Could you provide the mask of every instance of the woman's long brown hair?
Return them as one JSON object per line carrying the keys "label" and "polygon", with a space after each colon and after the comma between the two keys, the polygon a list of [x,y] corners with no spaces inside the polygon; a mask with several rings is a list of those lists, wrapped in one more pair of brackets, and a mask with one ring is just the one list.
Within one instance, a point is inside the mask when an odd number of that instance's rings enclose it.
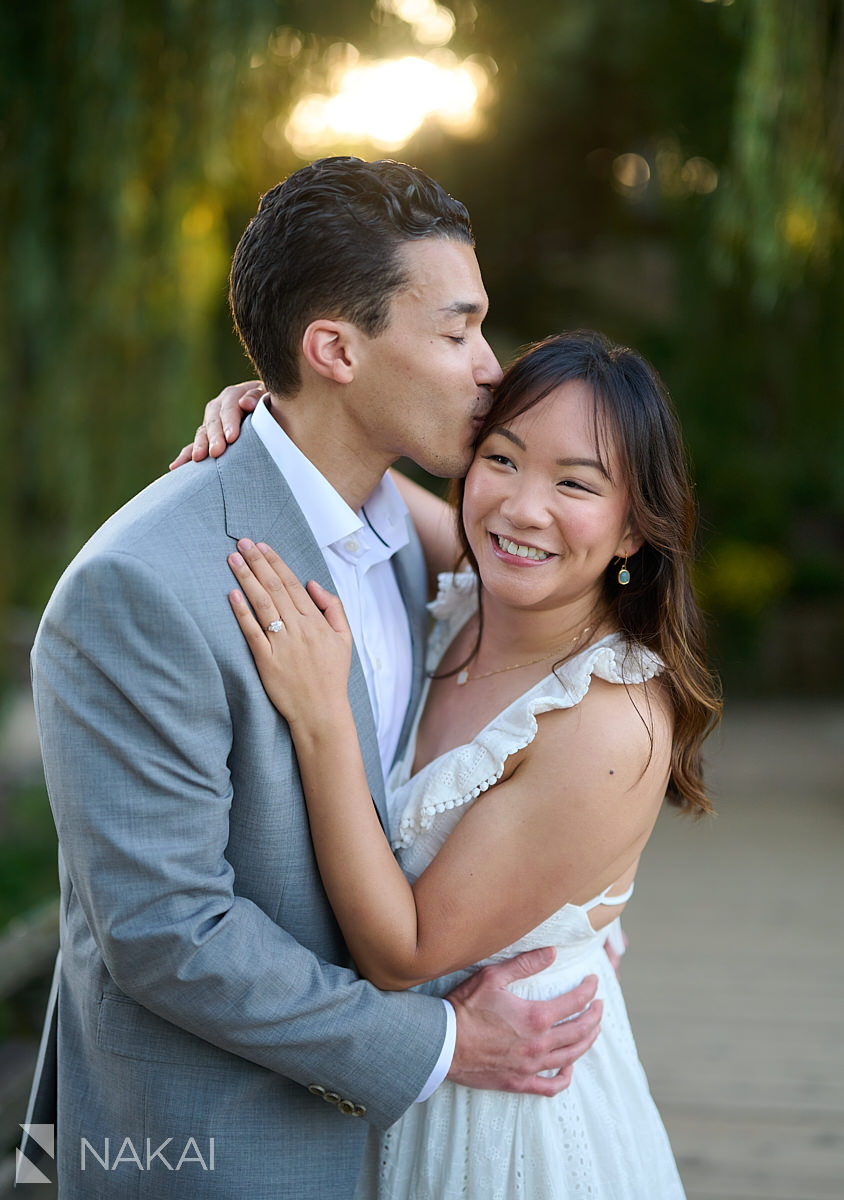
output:
{"label": "woman's long brown hair", "polygon": [[[591,331],[574,331],[551,337],[529,348],[506,370],[477,441],[479,445],[493,429],[524,413],[566,382],[582,380],[593,387],[593,426],[598,457],[609,472],[608,445],[615,445],[620,472],[629,490],[631,520],[644,544],[627,562],[631,582],[625,586],[618,584],[619,563],[609,563],[604,576],[604,596],[609,618],[628,639],[653,651],[665,663],[661,678],[668,690],[674,717],[668,801],[695,815],[713,811],[703,785],[702,744],[721,717],[720,688],[707,664],[704,620],[691,586],[690,569],[695,549],[697,514],[687,460],[673,404],[658,374],[642,356]],[[477,566],[460,520],[459,531],[466,559],[477,573]],[[464,483],[457,484],[458,512],[462,511]]]}

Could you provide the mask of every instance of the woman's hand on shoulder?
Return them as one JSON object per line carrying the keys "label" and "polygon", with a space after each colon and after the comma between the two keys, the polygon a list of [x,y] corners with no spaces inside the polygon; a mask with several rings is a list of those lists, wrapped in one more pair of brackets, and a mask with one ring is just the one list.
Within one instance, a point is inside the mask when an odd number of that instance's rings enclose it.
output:
{"label": "woman's hand on shoulder", "polygon": [[254,380],[225,387],[220,393],[206,404],[202,423],[197,429],[193,442],[185,446],[168,468],[172,470],[190,461],[200,461],[209,456],[216,458],[223,454],[228,445],[237,440],[244,417],[255,409],[266,389],[260,381]]}
{"label": "woman's hand on shoulder", "polygon": [[347,688],[352,649],[352,638],[340,599],[312,580],[305,589],[293,572],[269,546],[242,538],[228,562],[242,590],[229,593],[230,603],[241,630],[254,657],[261,681],[271,701],[291,726],[300,725],[308,731],[325,724],[333,713],[345,715],[348,709]]}

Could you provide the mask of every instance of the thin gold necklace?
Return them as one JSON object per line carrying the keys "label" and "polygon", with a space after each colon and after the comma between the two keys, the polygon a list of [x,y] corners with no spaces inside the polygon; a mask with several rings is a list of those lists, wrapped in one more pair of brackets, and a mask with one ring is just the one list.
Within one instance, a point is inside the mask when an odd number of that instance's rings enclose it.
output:
{"label": "thin gold necklace", "polygon": [[[503,667],[479,674],[470,675],[468,665],[462,668],[456,675],[456,682],[458,686],[465,686],[468,682],[486,678],[496,674],[518,669],[541,662],[557,655],[561,651],[552,651],[525,662]],[[592,626],[587,626],[576,635],[567,646],[566,653],[570,652],[572,648],[579,640],[590,632]]]}

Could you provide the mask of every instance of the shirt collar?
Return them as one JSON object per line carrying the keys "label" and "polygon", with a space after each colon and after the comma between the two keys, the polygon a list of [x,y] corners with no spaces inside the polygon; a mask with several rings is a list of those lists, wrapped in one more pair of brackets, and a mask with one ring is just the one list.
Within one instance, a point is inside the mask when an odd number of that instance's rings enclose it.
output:
{"label": "shirt collar", "polygon": [[354,513],[336,490],[292,440],[273,417],[266,403],[263,399],[254,411],[252,419],[253,429],[288,483],[321,550],[331,547],[342,554],[345,541],[360,530],[377,558],[388,558],[408,542],[407,521],[408,511],[392,479],[386,473],[366,501],[359,514]]}

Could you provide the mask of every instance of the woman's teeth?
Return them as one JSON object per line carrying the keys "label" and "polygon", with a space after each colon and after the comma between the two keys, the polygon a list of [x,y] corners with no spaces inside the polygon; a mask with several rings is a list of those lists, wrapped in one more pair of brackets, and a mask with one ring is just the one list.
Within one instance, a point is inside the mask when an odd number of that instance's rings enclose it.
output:
{"label": "woman's teeth", "polygon": [[549,557],[548,553],[542,550],[536,548],[518,544],[500,536],[496,535],[499,546],[503,551],[512,555],[539,560],[543,560]]}

